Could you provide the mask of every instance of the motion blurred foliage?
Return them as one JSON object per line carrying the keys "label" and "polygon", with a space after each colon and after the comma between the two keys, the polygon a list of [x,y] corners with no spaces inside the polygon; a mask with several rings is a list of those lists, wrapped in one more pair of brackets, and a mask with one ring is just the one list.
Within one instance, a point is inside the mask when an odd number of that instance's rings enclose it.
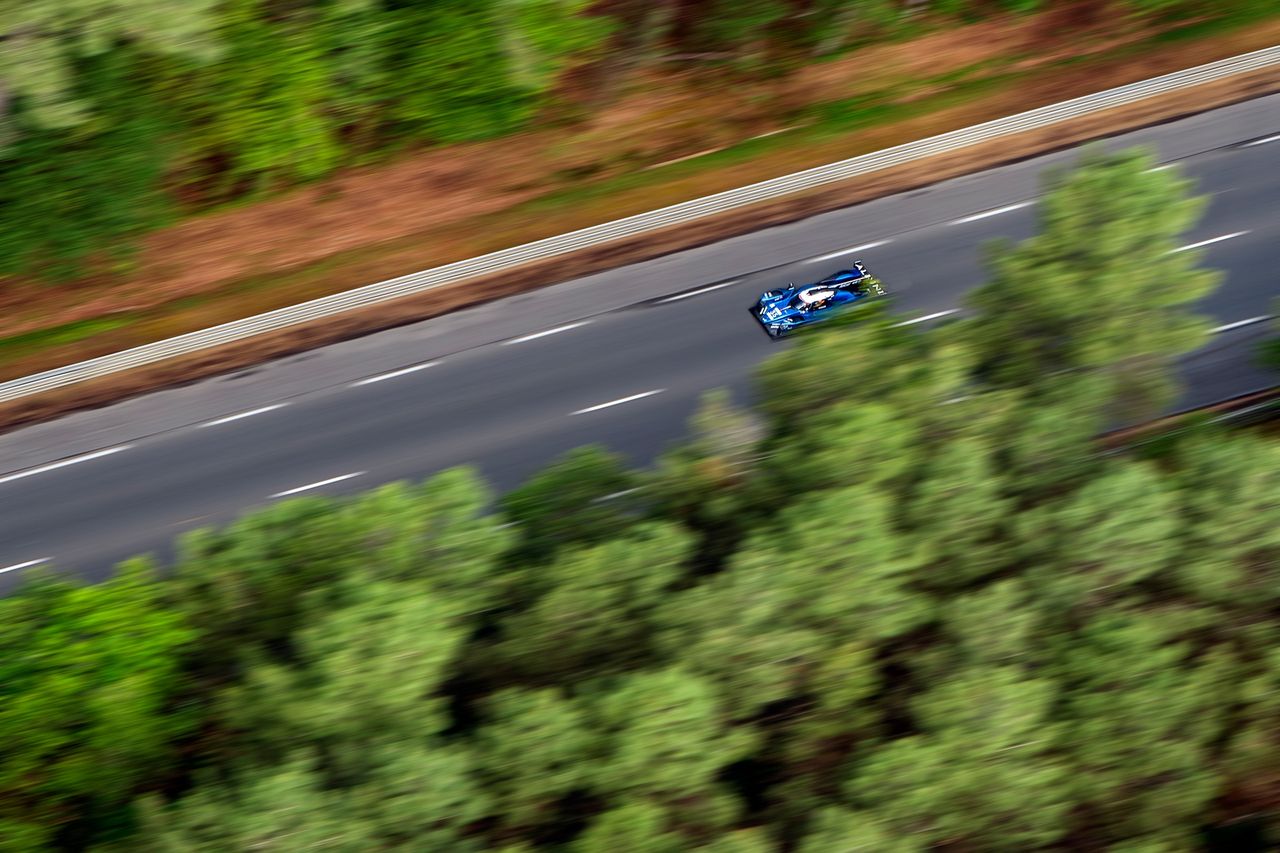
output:
{"label": "motion blurred foliage", "polygon": [[[1206,427],[1173,436],[1157,459],[1138,448],[1104,455],[1093,439],[1109,422],[1129,363],[1141,361],[1145,380],[1166,388],[1170,358],[1202,328],[1182,298],[1143,302],[1125,276],[1147,276],[1130,254],[1206,289],[1214,277],[1162,254],[1192,212],[1182,180],[1128,154],[1086,156],[1075,173],[1050,180],[1040,235],[995,257],[993,283],[974,298],[972,317],[941,328],[901,327],[882,311],[802,338],[762,369],[758,414],[709,394],[687,440],[643,473],[598,447],[570,453],[497,504],[471,471],[449,471],[420,484],[391,484],[351,500],[295,499],[185,539],[175,571],[165,580],[137,561],[96,587],[39,575],[0,606],[0,850],[364,850],[809,851],[1273,849],[1280,841],[1275,769],[1280,758],[1280,447],[1271,436]],[[1082,288],[1113,317],[1044,291]],[[1071,241],[1083,244],[1088,278],[1063,260]]]}
{"label": "motion blurred foliage", "polygon": [[412,146],[444,145],[513,133],[536,120],[550,126],[591,114],[633,79],[656,85],[645,73],[659,66],[683,80],[703,81],[709,96],[721,100],[735,75],[777,75],[849,48],[928,26],[944,26],[993,15],[1054,7],[1091,16],[1187,18],[1210,11],[1215,20],[1264,0],[1231,0],[1208,8],[1199,0],[1116,0],[1104,4],[1066,0],[520,0],[0,0],[0,274],[59,279],[121,270],[144,233],[162,223],[164,210],[193,212],[282,190]]}
{"label": "motion blurred foliage", "polygon": [[[1191,182],[1156,170],[1154,157],[1137,149],[1117,155],[1094,151],[1074,170],[1053,176],[1039,206],[1040,234],[1014,248],[996,246],[991,255],[992,279],[970,297],[979,317],[968,325],[968,343],[979,356],[979,373],[992,384],[1022,386],[1058,381],[1064,375],[1090,372],[1105,380],[1119,416],[1130,419],[1151,418],[1172,402],[1169,364],[1207,342],[1211,323],[1186,311],[1213,290],[1222,276],[1196,267],[1202,253],[1179,250],[1179,240],[1197,220],[1204,202],[1186,195]],[[1028,326],[1036,330],[1035,336],[1023,333]]]}

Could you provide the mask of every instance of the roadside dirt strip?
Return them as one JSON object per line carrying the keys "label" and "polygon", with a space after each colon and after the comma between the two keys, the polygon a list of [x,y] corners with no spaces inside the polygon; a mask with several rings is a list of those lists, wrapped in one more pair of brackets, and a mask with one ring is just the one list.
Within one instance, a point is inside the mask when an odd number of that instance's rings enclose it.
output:
{"label": "roadside dirt strip", "polygon": [[81,409],[97,407],[148,391],[183,384],[331,343],[441,315],[468,307],[618,266],[646,260],[930,184],[1108,136],[1280,91],[1280,67],[1271,67],[1157,96],[1104,112],[925,159],[805,193],[667,229],[521,267],[517,272],[475,278],[406,298],[164,362],[0,405],[0,431]]}

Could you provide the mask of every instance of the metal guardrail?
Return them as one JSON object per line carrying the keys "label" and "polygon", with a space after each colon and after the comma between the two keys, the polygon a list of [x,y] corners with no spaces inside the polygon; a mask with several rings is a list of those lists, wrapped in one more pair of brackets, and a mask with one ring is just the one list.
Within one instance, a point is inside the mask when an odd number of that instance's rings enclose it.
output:
{"label": "metal guardrail", "polygon": [[1029,131],[1161,94],[1280,64],[1280,50],[1277,46],[1089,95],[724,192],[415,273],[25,377],[0,383],[0,403],[339,314],[545,259],[781,197],[1012,134]]}

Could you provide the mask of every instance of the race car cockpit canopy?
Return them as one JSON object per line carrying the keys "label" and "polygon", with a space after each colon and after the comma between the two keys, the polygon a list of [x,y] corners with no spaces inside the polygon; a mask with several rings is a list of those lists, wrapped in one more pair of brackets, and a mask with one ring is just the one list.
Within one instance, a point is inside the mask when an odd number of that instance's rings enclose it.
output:
{"label": "race car cockpit canopy", "polygon": [[835,295],[833,290],[822,288],[810,288],[801,291],[798,295],[799,300],[803,305],[808,306],[830,299]]}

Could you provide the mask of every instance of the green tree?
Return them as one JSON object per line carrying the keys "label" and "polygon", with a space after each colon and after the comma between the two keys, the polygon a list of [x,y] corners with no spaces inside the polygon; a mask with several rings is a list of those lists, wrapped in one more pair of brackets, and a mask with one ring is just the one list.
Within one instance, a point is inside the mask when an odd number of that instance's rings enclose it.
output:
{"label": "green tree", "polygon": [[468,835],[476,822],[495,812],[495,805],[478,783],[477,756],[465,745],[434,742],[424,743],[393,742],[378,746],[368,763],[372,768],[360,784],[348,789],[344,809],[358,824],[365,823],[384,849],[409,849],[426,853],[448,853],[483,849],[479,839]]}
{"label": "green tree", "polygon": [[665,828],[666,821],[663,809],[650,803],[640,802],[630,802],[609,811],[598,817],[573,844],[574,853],[611,853],[622,850],[635,851],[639,853],[679,853],[687,848],[681,837]]}
{"label": "green tree", "polygon": [[352,555],[359,558],[359,573],[361,580],[422,581],[428,589],[472,610],[489,608],[498,592],[500,560],[516,538],[489,509],[493,496],[474,469],[456,468],[438,474],[420,484],[394,483],[366,493],[342,508],[343,523],[360,531],[359,548]]}
{"label": "green tree", "polygon": [[391,94],[395,86],[393,70],[386,59],[398,18],[376,0],[342,0],[307,9],[315,15],[312,34],[316,48],[323,54],[328,74],[328,91],[326,109],[341,132],[344,146],[358,157],[369,157],[393,143],[386,126]]}
{"label": "green tree", "polygon": [[629,512],[633,503],[628,492],[639,484],[637,478],[627,470],[621,457],[598,446],[586,446],[563,455],[501,500],[502,511],[520,527],[521,540],[517,547],[517,554],[524,559],[545,559],[557,548],[569,544],[589,544],[601,542],[619,535],[630,525]]}
{"label": "green tree", "polygon": [[787,16],[789,6],[781,0],[706,0],[697,14],[692,28],[695,45],[704,50],[725,51],[742,58],[758,58],[767,46],[767,32]]}
{"label": "green tree", "polygon": [[512,79],[521,86],[539,94],[549,91],[563,72],[593,57],[613,28],[608,18],[584,15],[593,5],[592,0],[495,0],[496,22],[502,37],[505,55]]}
{"label": "green tree", "polygon": [[849,322],[800,339],[796,345],[769,360],[757,373],[763,412],[769,417],[774,434],[783,438],[792,434],[804,420],[836,404],[880,403],[905,418],[927,420],[932,417],[946,417],[941,404],[964,394],[972,365],[966,345],[924,334],[914,327],[901,327],[895,318],[885,315],[882,307],[868,306],[868,310],[850,315]]}
{"label": "green tree", "polygon": [[697,849],[712,853],[775,853],[777,845],[773,843],[765,830],[757,828],[726,832],[717,836],[706,844],[700,845]]}
{"label": "green tree", "polygon": [[366,771],[373,747],[380,744],[421,742],[448,726],[447,702],[439,693],[465,637],[465,622],[460,620],[457,606],[405,584],[378,582],[353,590],[346,605],[315,619],[294,636],[300,666],[259,665],[248,672],[243,685],[230,689],[223,700],[224,717],[263,755],[324,747],[326,760],[354,776]]}
{"label": "green tree", "polygon": [[[741,571],[772,574],[789,599],[795,618],[843,637],[861,637],[877,640],[897,636],[913,629],[929,618],[933,608],[929,599],[912,589],[921,565],[908,540],[894,528],[889,508],[874,490],[856,487],[818,492],[787,510],[781,518],[777,541],[786,545],[778,550],[748,547],[744,552]],[[858,523],[832,526],[831,519],[846,518],[852,512]]]}
{"label": "green tree", "polygon": [[1086,624],[1077,638],[1060,634],[1056,679],[1063,692],[1063,744],[1072,767],[1073,801],[1092,822],[1090,834],[1110,842],[1126,839],[1162,840],[1184,849],[1195,846],[1194,836],[1219,788],[1213,770],[1211,753],[1222,734],[1235,672],[1229,658],[1217,651],[1205,654],[1178,636],[1208,623],[1196,614],[1177,609],[1165,612],[1102,613]]}
{"label": "green tree", "polygon": [[1176,611],[1161,613],[1107,613],[1094,619],[1061,657],[1059,682],[1064,688],[1068,726],[1064,733],[1074,768],[1075,802],[1094,818],[1093,834],[1115,840],[1140,838],[1166,841],[1184,848],[1193,844],[1207,808],[1220,791],[1212,771],[1211,751],[1220,736],[1234,672],[1229,659],[1218,651],[1193,660],[1194,648],[1177,636],[1197,625],[1196,613]]}
{"label": "green tree", "polygon": [[1045,653],[1038,651],[1038,639],[1043,630],[1043,617],[1024,580],[1011,578],[951,599],[945,607],[944,625],[953,645],[954,651],[965,664],[979,665],[1032,664]]}
{"label": "green tree", "polygon": [[1002,439],[997,458],[1004,491],[1023,505],[1032,505],[1084,484],[1100,467],[1102,460],[1096,450],[1096,437],[1109,425],[1103,416],[1107,398],[1106,383],[1096,377],[1078,376],[1062,377],[1057,381],[1010,392],[999,405],[1005,416],[988,430],[988,435],[999,435]]}
{"label": "green tree", "polygon": [[421,581],[424,594],[444,596],[467,611],[488,607],[497,593],[497,561],[512,539],[494,516],[485,514],[490,495],[473,472],[458,468],[438,475],[419,485],[389,484],[345,503],[312,497],[287,501],[259,510],[223,529],[197,531],[183,538],[175,585],[181,606],[201,632],[201,670],[224,676],[250,650],[281,649],[309,616],[343,604],[339,581],[348,577],[360,583]]}
{"label": "green tree", "polygon": [[487,790],[493,795],[497,813],[503,823],[518,826],[544,819],[545,813],[560,797],[588,787],[594,758],[599,752],[599,739],[580,704],[563,697],[556,689],[532,690],[508,689],[488,698],[484,703],[486,721],[476,734],[475,741],[479,773]]}
{"label": "green tree", "polygon": [[1207,341],[1209,322],[1191,313],[1191,306],[1203,299],[1221,279],[1218,274],[1198,269],[1199,253],[1178,251],[1182,236],[1196,221],[1204,202],[1187,196],[1189,182],[1168,171],[1153,171],[1155,159],[1137,149],[1113,154],[1096,152],[1084,156],[1076,169],[1051,176],[1039,203],[1041,232],[1015,248],[999,247],[992,256],[992,280],[972,293],[968,301],[978,315],[967,323],[967,338],[979,356],[982,375],[998,385],[1027,385],[1071,371],[1098,371],[1110,380],[1110,399],[1125,417],[1153,415],[1171,400],[1171,362]]}
{"label": "green tree", "polygon": [[593,721],[603,741],[602,753],[594,764],[592,788],[609,797],[644,797],[652,801],[669,803],[713,796],[717,793],[717,774],[744,756],[756,745],[752,731],[730,725],[710,682],[677,669],[629,674],[591,703]]}
{"label": "green tree", "polygon": [[[832,661],[833,649],[845,643],[876,643],[900,636],[926,623],[934,612],[933,600],[913,588],[919,566],[909,542],[893,529],[885,503],[873,490],[857,487],[816,493],[785,511],[776,524],[745,540],[727,569],[704,585],[683,593],[663,608],[661,641],[665,652],[714,682],[729,709],[739,720],[750,717],[766,704],[805,696],[813,687],[812,679]],[[857,524],[830,525],[830,518],[846,518],[856,508]]]}
{"label": "green tree", "polygon": [[913,706],[923,733],[891,741],[862,762],[848,784],[850,797],[892,829],[894,836],[926,846],[947,842],[987,850],[1022,851],[1051,843],[1065,836],[1072,801],[1069,769],[1053,756],[1059,734],[1050,717],[1057,692],[1052,681],[1031,677],[1016,667],[982,667],[961,671],[920,696]]}
{"label": "green tree", "polygon": [[1272,845],[1280,841],[1280,810],[1276,806],[1275,793],[1280,787],[1280,651],[1276,651],[1273,638],[1270,648],[1239,678],[1238,712],[1228,725],[1233,733],[1221,754],[1220,764],[1225,802],[1230,804],[1220,823],[1228,823],[1234,818],[1261,822],[1260,834],[1264,843]]}
{"label": "green tree", "polygon": [[354,852],[369,849],[370,839],[367,828],[359,816],[347,813],[341,797],[324,789],[321,777],[316,771],[314,759],[299,757],[274,770],[249,774],[242,786],[232,787],[206,784],[172,806],[164,807],[155,796],[140,802],[141,849],[159,853],[199,850],[214,853],[237,853],[247,850],[280,851],[304,850]]}
{"label": "green tree", "polygon": [[358,532],[345,524],[337,503],[316,497],[283,502],[250,514],[220,530],[200,529],[182,537],[173,585],[177,604],[200,633],[202,653],[196,663],[197,670],[217,678],[230,676],[246,650],[280,646],[300,627],[307,612],[305,592],[336,582],[360,559],[352,546]]}
{"label": "green tree", "polygon": [[164,138],[167,126],[156,104],[132,77],[136,55],[120,49],[112,53],[83,58],[73,66],[77,73],[70,88],[80,103],[81,122],[73,128],[41,127],[34,123],[35,113],[19,112],[14,121],[21,132],[16,142],[0,153],[0,274],[33,275],[55,280],[69,278],[92,269],[118,269],[129,261],[142,234],[166,220],[169,206],[159,190],[167,150]]}
{"label": "green tree", "polygon": [[[1258,351],[1258,360],[1265,367],[1274,371],[1280,371],[1280,333],[1278,333],[1261,344]],[[1273,305],[1273,310],[1280,308],[1280,300],[1274,300]],[[1280,332],[1280,324],[1273,322],[1272,328]]]}
{"label": "green tree", "polygon": [[923,424],[895,410],[891,404],[872,402],[847,402],[817,411],[808,416],[785,441],[777,443],[765,465],[776,482],[779,500],[817,490],[859,485],[881,489],[888,493],[902,490],[910,475],[923,459]]}
{"label": "green tree", "polygon": [[182,657],[195,636],[179,614],[166,604],[163,584],[143,560],[124,564],[115,578],[94,586],[78,586],[50,579],[32,581],[17,593],[0,601],[0,776],[0,851],[47,849],[57,832],[81,837],[92,832],[92,824],[122,809],[140,786],[164,780],[177,762],[175,739],[189,732],[196,719],[181,703],[185,685],[181,675]]}
{"label": "green tree", "polygon": [[1181,583],[1196,599],[1230,606],[1234,611],[1271,610],[1280,594],[1280,469],[1280,448],[1275,442],[1246,435],[1233,435],[1214,432],[1185,441],[1178,447],[1178,498],[1181,503],[1185,548],[1174,568]]}
{"label": "green tree", "polygon": [[592,547],[566,551],[547,567],[529,571],[520,597],[534,597],[534,602],[502,623],[503,640],[498,648],[499,659],[528,679],[560,679],[630,668],[652,660],[656,616],[680,576],[692,544],[690,536],[671,525],[652,525],[636,528],[630,536]]}
{"label": "green tree", "polygon": [[92,55],[107,53],[125,40],[144,46],[148,50],[208,57],[216,48],[214,17],[217,0],[192,0],[178,4],[163,0],[6,0],[0,4],[0,100],[0,119],[7,101],[16,98],[27,106],[38,127],[55,128],[69,126],[91,118],[91,109],[76,86],[77,74],[71,55],[73,50]]}
{"label": "green tree", "polygon": [[852,641],[827,648],[802,680],[795,682],[794,698],[771,707],[777,711],[765,717],[771,748],[763,758],[776,766],[783,780],[767,792],[782,825],[803,825],[814,815],[838,800],[841,785],[856,757],[874,748],[879,741],[886,716],[882,693],[887,687],[875,657],[876,649],[865,642]]}
{"label": "green tree", "polygon": [[1017,536],[1022,554],[1033,566],[1028,578],[1037,590],[1037,597],[1056,610],[1096,607],[1126,595],[1134,585],[1169,567],[1178,553],[1176,498],[1171,488],[1154,468],[1139,462],[1119,462],[1112,465],[1076,493],[1020,515]]}
{"label": "green tree", "polygon": [[764,428],[754,414],[732,406],[728,392],[720,390],[707,393],[689,424],[690,437],[660,457],[653,472],[645,483],[645,496],[656,514],[685,524],[703,537],[699,565],[699,570],[714,571],[736,547],[745,528],[754,522],[768,503],[766,484],[762,477],[760,443],[764,437]]}
{"label": "green tree", "polygon": [[[338,164],[342,156],[337,128],[327,111],[330,94],[330,74],[313,27],[271,21],[260,0],[231,0],[222,13],[222,37],[227,50],[213,67],[196,71],[176,88],[176,107],[185,117],[189,128],[184,141],[185,172],[190,183],[205,183],[213,176],[221,185],[212,198],[219,201],[246,189],[265,189],[323,176]],[[199,170],[202,163],[218,163],[216,174],[210,176]]]}
{"label": "green tree", "polygon": [[963,587],[1008,565],[1011,561],[1003,528],[1012,521],[1013,504],[1001,495],[1003,483],[997,474],[996,448],[990,440],[963,438],[947,443],[924,467],[923,479],[916,484],[907,507],[911,530],[920,543],[921,559],[928,567],[928,584],[932,587]]}
{"label": "green tree", "polygon": [[811,829],[806,833],[798,849],[799,853],[923,853],[928,847],[911,837],[896,836],[889,830],[872,814],[835,807],[827,807],[812,813]]}
{"label": "green tree", "polygon": [[406,7],[398,12],[386,56],[395,81],[391,93],[390,119],[402,132],[443,143],[480,139],[508,132],[524,124],[559,73],[600,44],[608,30],[600,22],[579,15],[587,4],[581,0],[443,0],[431,4]]}

